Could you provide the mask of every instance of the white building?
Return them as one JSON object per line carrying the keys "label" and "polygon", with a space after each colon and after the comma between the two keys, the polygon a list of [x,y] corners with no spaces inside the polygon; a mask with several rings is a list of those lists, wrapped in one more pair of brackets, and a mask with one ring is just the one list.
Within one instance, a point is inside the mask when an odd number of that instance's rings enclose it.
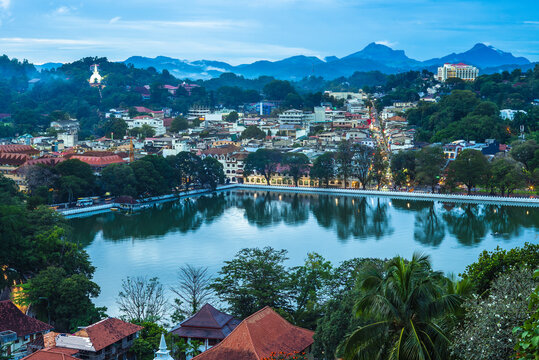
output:
{"label": "white building", "polygon": [[309,122],[313,121],[315,119],[315,115],[312,113],[306,113],[301,110],[293,109],[285,111],[279,115],[279,123],[282,125],[302,125]]}
{"label": "white building", "polygon": [[527,115],[527,112],[523,110],[501,109],[503,110],[500,110],[500,117],[505,120],[508,120],[513,121],[516,114],[518,113],[522,113],[526,115]]}
{"label": "white building", "polygon": [[126,119],[125,121],[127,124],[129,130],[136,128],[140,128],[144,125],[147,125],[151,127],[155,130],[155,136],[165,135],[166,129],[164,125],[163,119],[155,118],[145,115],[142,116],[139,116],[132,119]]}
{"label": "white building", "polygon": [[461,63],[455,64],[446,63],[442,67],[438,67],[438,72],[436,78],[439,81],[444,82],[450,78],[459,78],[466,81],[474,81],[478,75],[480,71],[475,66],[468,65]]}

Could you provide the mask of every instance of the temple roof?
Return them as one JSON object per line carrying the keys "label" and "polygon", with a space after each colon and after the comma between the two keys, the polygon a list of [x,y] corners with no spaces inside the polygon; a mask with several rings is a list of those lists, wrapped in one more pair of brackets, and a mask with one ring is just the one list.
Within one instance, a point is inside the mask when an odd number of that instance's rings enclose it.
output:
{"label": "temple roof", "polygon": [[313,342],[313,336],[314,332],[309,330],[298,327],[291,324],[269,307],[265,307],[244,320],[236,327],[232,333],[221,342],[208,350],[197,356],[192,360],[220,360],[224,359],[245,360],[260,360],[271,356],[271,353],[281,351],[287,353],[305,351]]}
{"label": "temple roof", "polygon": [[191,338],[223,339],[241,322],[230,315],[229,315],[219,311],[209,304],[206,304],[194,315],[181,323],[171,332],[181,337]]}

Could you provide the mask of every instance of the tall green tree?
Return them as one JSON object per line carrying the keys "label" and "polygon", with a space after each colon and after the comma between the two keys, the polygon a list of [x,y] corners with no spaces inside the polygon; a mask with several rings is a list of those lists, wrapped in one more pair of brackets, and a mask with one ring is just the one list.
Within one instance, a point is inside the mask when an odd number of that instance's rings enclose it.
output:
{"label": "tall green tree", "polygon": [[325,187],[329,187],[330,180],[334,178],[335,174],[335,157],[334,153],[326,152],[315,159],[312,167],[310,173],[311,177],[319,179],[320,186],[325,183]]}
{"label": "tall green tree", "polygon": [[212,286],[219,298],[229,305],[229,311],[235,316],[243,319],[266,306],[270,306],[276,309],[288,309],[287,293],[289,289],[289,277],[283,263],[288,259],[286,250],[276,250],[270,247],[266,247],[262,249],[254,248],[240,250],[232,260],[226,261],[219,273]]}
{"label": "tall green tree", "polygon": [[445,281],[441,273],[432,271],[429,258],[415,253],[410,261],[399,257],[389,260],[383,272],[375,268],[363,271],[358,278],[358,285],[363,293],[356,303],[356,317],[369,317],[373,320],[355,330],[346,340],[344,344],[345,359],[367,359],[372,360],[381,359],[444,359],[447,355],[449,341],[447,331],[444,327],[443,319],[460,305],[461,299],[458,295],[446,293],[444,285]]}
{"label": "tall green tree", "polygon": [[343,187],[346,188],[349,179],[353,172],[354,151],[351,143],[347,141],[342,141],[339,145],[336,155],[335,160],[336,158],[337,172],[338,176],[343,180]]}
{"label": "tall green tree", "polygon": [[128,196],[137,196],[137,180],[132,168],[126,164],[113,164],[104,168],[101,174],[101,183],[104,191],[110,193],[115,196],[127,195]]}
{"label": "tall green tree", "polygon": [[361,186],[364,191],[367,184],[370,180],[370,170],[372,162],[373,149],[365,145],[357,144],[353,146],[352,175],[358,179]]}
{"label": "tall green tree", "polygon": [[416,155],[416,179],[419,184],[422,185],[430,186],[432,191],[434,191],[435,187],[438,183],[443,168],[446,162],[446,159],[441,146],[430,145],[420,150]]}
{"label": "tall green tree", "polygon": [[78,326],[85,326],[100,320],[105,316],[104,312],[106,308],[96,308],[90,299],[98,296],[100,291],[99,286],[89,278],[83,274],[75,274],[69,275],[64,269],[56,267],[48,267],[29,280],[28,283],[22,285],[24,296],[23,303],[32,304],[42,320],[50,318],[52,324],[57,331],[66,332],[76,331]]}
{"label": "tall green tree", "polygon": [[201,163],[202,166],[200,176],[200,182],[204,185],[209,186],[213,190],[215,190],[219,184],[223,184],[225,180],[225,176],[222,164],[216,159],[212,157],[208,156],[203,159]]}
{"label": "tall green tree", "polygon": [[377,185],[377,189],[379,190],[381,186],[384,182],[388,165],[388,162],[384,159],[384,155],[379,147],[377,147],[374,152],[372,160],[372,177],[374,181],[375,181]]}
{"label": "tall green tree", "polygon": [[105,123],[103,126],[103,131],[104,129],[105,136],[116,139],[122,139],[126,134],[128,127],[127,123],[123,119],[117,118],[111,116]]}
{"label": "tall green tree", "polygon": [[266,135],[260,128],[255,125],[251,125],[246,128],[246,129],[242,131],[241,135],[241,139],[263,139],[267,136]]}
{"label": "tall green tree", "polygon": [[302,153],[285,153],[283,157],[283,164],[288,165],[288,172],[292,177],[294,181],[294,184],[297,188],[299,178],[304,175],[308,175],[310,161],[306,155]]}
{"label": "tall green tree", "polygon": [[485,178],[489,165],[487,160],[480,150],[466,149],[461,151],[455,160],[450,164],[450,168],[454,177],[457,182],[462,182],[467,188],[468,195],[471,194],[471,190],[477,185],[485,182]]}
{"label": "tall green tree", "polygon": [[267,185],[271,185],[270,181],[272,177],[275,173],[277,167],[282,160],[282,155],[280,151],[271,149],[258,149],[257,151],[248,155],[245,161],[244,171],[247,176],[256,172],[263,176],[266,180]]}
{"label": "tall green tree", "polygon": [[405,184],[410,181],[413,181],[415,177],[415,152],[409,151],[400,151],[396,154],[392,154],[390,164],[390,169],[392,174],[394,187],[401,186]]}
{"label": "tall green tree", "polygon": [[489,173],[490,179],[489,184],[498,189],[503,197],[505,193],[509,194],[516,189],[525,187],[526,181],[524,170],[521,164],[510,158],[497,158],[491,164]]}

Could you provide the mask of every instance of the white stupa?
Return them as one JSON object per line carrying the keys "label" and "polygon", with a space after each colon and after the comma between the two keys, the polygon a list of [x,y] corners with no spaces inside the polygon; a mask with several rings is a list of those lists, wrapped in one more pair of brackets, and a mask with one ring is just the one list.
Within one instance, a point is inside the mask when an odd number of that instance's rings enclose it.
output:
{"label": "white stupa", "polygon": [[170,352],[167,348],[167,346],[165,340],[164,334],[161,335],[159,350],[155,353],[155,355],[154,360],[174,360],[170,354]]}
{"label": "white stupa", "polygon": [[98,69],[98,65],[96,64],[93,65],[93,73],[90,78],[89,81],[90,85],[94,86],[98,86],[101,84],[102,80],[102,76],[99,74]]}

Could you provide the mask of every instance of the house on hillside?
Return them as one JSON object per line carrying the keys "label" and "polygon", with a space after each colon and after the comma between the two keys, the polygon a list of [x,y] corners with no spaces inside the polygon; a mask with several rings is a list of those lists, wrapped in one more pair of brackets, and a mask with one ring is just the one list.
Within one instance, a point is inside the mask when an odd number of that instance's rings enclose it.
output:
{"label": "house on hillside", "polygon": [[266,307],[261,310],[248,317],[239,324],[223,341],[192,359],[197,360],[222,360],[226,359],[243,360],[260,360],[269,357],[272,353],[281,351],[286,353],[301,352],[310,353],[313,342],[313,331],[298,327],[291,324],[269,307]]}
{"label": "house on hillside", "polygon": [[170,332],[188,341],[196,340],[202,342],[199,351],[205,351],[219,343],[229,335],[241,321],[232,316],[219,311],[209,304],[206,304],[194,315],[181,323]]}
{"label": "house on hillside", "polygon": [[52,326],[36,319],[26,315],[20,310],[10,300],[0,301],[0,346],[7,346],[7,355],[11,355],[16,360],[25,356],[27,351],[27,345],[38,337],[42,336],[51,330]]}

